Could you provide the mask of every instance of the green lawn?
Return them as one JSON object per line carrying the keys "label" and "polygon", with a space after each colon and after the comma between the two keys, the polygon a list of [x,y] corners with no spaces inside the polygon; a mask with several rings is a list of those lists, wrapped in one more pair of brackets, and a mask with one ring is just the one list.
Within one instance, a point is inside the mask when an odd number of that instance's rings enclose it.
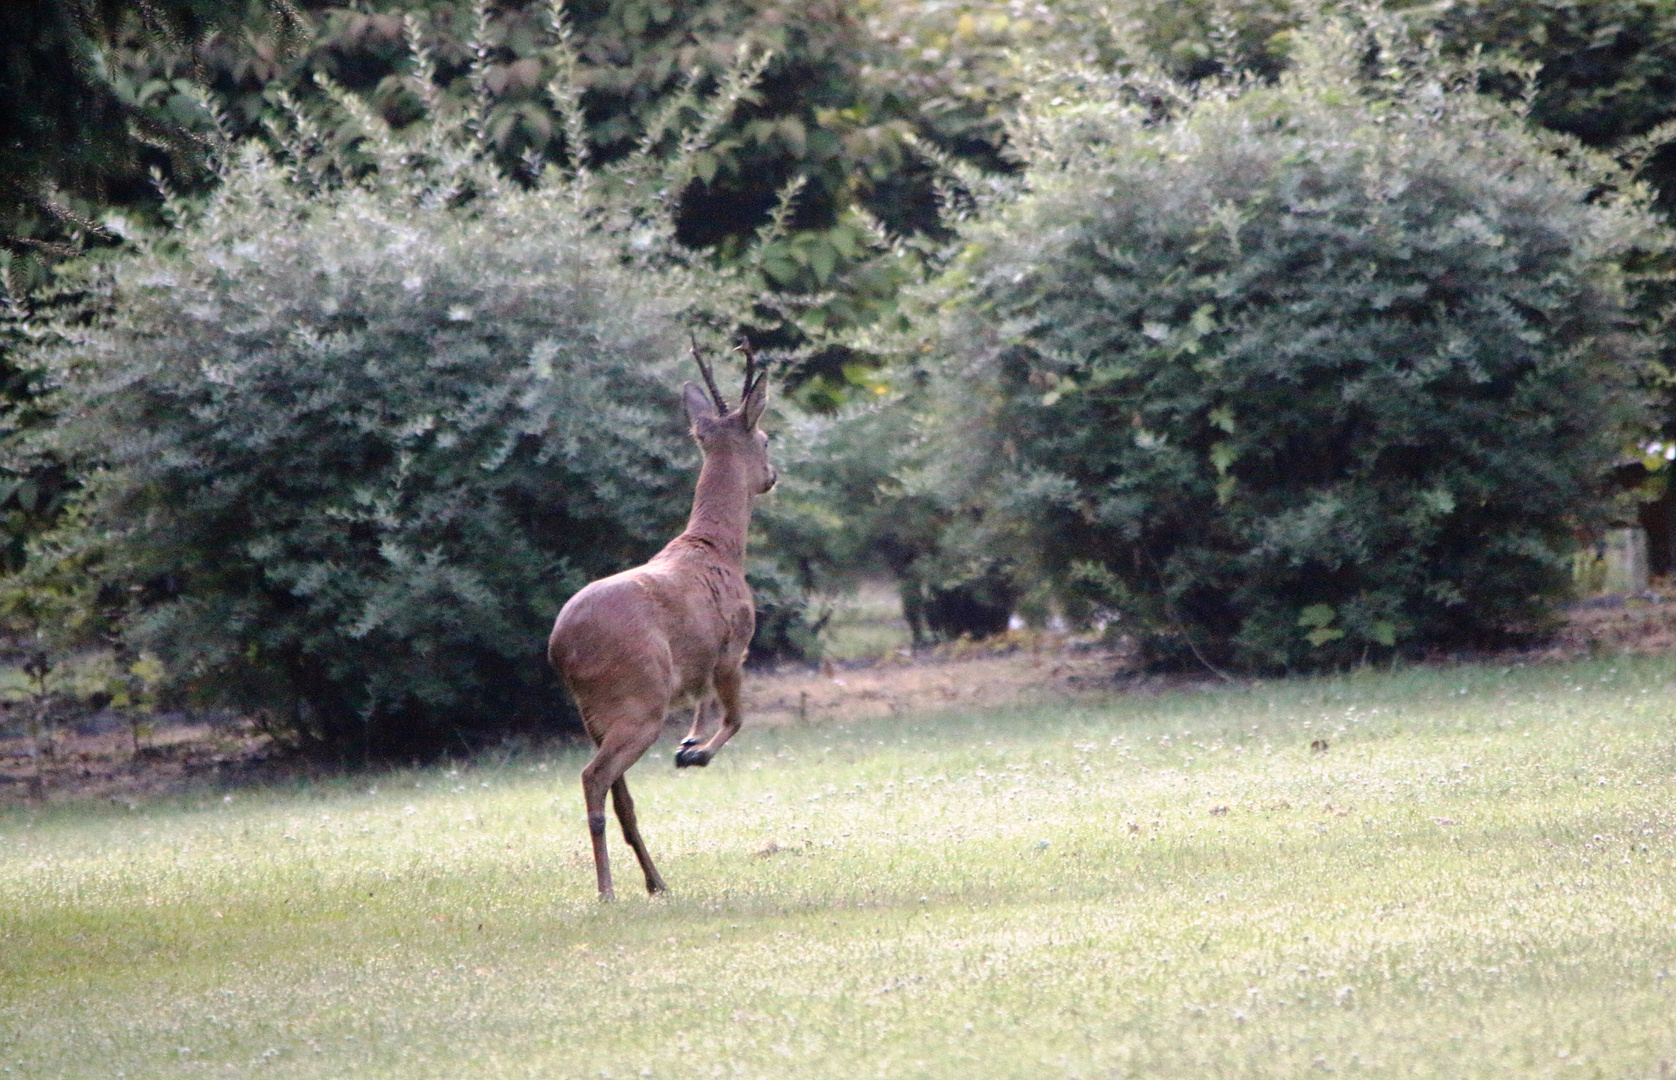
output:
{"label": "green lawn", "polygon": [[1438,1076],[1662,1077],[1676,1069],[1676,727],[1672,661],[1627,659],[1530,668],[1468,667],[1265,684],[1253,691],[1122,697],[1101,705],[929,716],[867,725],[745,732],[708,770],[674,771],[669,740],[631,773],[644,830],[674,895],[649,901],[613,828],[621,903],[596,903],[574,755],[373,776],[305,789],[245,791],[136,808],[95,805],[0,815],[0,1076],[777,1077]]}

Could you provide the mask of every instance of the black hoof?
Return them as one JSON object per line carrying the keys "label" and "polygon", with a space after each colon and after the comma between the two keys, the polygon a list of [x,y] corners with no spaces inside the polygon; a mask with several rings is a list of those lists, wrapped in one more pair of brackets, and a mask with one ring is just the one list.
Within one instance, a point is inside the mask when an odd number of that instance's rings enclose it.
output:
{"label": "black hoof", "polygon": [[686,738],[681,741],[679,745],[683,748],[691,747],[697,745],[701,741],[696,738]]}
{"label": "black hoof", "polygon": [[702,767],[707,765],[711,756],[706,752],[701,750],[688,748],[678,751],[674,759],[676,767],[683,768],[691,766]]}

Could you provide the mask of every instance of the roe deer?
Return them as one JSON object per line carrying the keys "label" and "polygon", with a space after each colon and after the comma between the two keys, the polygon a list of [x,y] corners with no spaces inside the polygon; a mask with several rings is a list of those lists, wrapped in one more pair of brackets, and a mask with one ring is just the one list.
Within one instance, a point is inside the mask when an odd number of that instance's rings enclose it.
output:
{"label": "roe deer", "polygon": [[[772,488],[778,476],[768,460],[766,436],[755,428],[766,404],[766,373],[758,370],[748,342],[741,342],[747,366],[741,404],[730,412],[694,342],[692,352],[711,395],[687,381],[682,398],[703,460],[687,528],[647,563],[588,584],[563,606],[548,642],[548,659],[570,690],[598,752],[581,772],[600,899],[614,899],[606,842],[604,804],[608,789],[625,839],[638,858],[650,894],[667,889],[640,836],[624,773],[658,738],[668,711],[684,702],[695,706],[693,725],[675,757],[677,767],[704,766],[741,726],[742,663],[755,626],[753,597],[745,578],[746,537],[754,497]],[[724,709],[721,725],[702,746],[698,744],[711,691]]]}

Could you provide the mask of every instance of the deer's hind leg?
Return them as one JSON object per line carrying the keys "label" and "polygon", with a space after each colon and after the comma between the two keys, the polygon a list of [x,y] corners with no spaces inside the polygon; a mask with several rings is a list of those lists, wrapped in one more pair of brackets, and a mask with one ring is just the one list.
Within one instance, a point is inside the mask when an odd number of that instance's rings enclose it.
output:
{"label": "deer's hind leg", "polygon": [[[595,863],[600,899],[614,899],[606,840],[605,800],[607,792],[621,785],[624,773],[654,743],[661,732],[664,712],[664,704],[640,705],[630,702],[620,705],[611,718],[588,716],[590,732],[595,732],[599,747],[594,757],[582,770],[582,782]],[[647,874],[649,888],[656,873],[639,838],[631,802],[627,797],[626,785],[622,785],[621,795],[615,798],[616,809],[625,834]]]}
{"label": "deer's hind leg", "polygon": [[667,891],[667,886],[656,869],[638,830],[633,801],[626,784],[626,777],[620,777],[611,788],[612,802],[625,840],[634,851],[644,874],[648,893],[654,895]]}

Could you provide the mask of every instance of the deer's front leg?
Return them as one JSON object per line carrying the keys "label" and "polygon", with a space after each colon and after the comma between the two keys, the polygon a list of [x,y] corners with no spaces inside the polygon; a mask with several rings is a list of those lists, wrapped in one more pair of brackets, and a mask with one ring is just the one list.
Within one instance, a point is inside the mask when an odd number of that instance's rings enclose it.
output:
{"label": "deer's front leg", "polygon": [[716,696],[723,710],[722,722],[718,729],[703,746],[685,746],[676,756],[676,765],[680,767],[707,765],[717,751],[739,731],[743,717],[741,695],[743,675],[742,667],[737,665],[717,672],[714,681]]}
{"label": "deer's front leg", "polygon": [[[713,698],[707,691],[699,700],[694,708],[692,723],[688,732],[679,745],[683,749],[699,745],[709,725],[707,719],[710,713]],[[679,753],[677,757],[679,764]]]}
{"label": "deer's front leg", "polygon": [[708,763],[708,756],[701,756],[701,751],[697,748],[708,726],[706,719],[710,707],[711,699],[707,694],[695,708],[692,725],[687,734],[680,742],[680,747],[674,756],[674,763],[677,768],[684,768],[690,766],[702,766]]}

